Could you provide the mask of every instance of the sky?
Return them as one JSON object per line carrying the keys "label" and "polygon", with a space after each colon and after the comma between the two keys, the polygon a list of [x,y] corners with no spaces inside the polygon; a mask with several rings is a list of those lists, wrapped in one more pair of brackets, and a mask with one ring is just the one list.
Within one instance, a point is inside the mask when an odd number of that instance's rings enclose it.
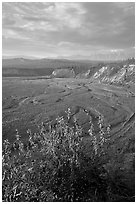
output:
{"label": "sky", "polygon": [[6,57],[16,56],[20,57],[20,56],[44,58],[59,58],[89,60],[116,60],[134,57],[135,53],[135,3],[131,2],[64,2],[23,2],[2,2],[2,55]]}

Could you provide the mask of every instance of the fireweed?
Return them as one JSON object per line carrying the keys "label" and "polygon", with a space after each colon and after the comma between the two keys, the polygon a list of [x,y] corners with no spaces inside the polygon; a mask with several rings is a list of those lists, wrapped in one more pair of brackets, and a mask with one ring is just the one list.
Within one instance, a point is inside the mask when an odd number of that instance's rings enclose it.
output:
{"label": "fireweed", "polygon": [[[3,176],[2,174],[3,186],[2,190],[3,192],[3,201],[9,202],[14,201],[60,201],[79,201],[79,197],[76,191],[76,181],[80,182],[80,177],[76,176],[80,171],[82,167],[80,154],[81,149],[81,145],[83,138],[83,132],[82,127],[78,124],[76,116],[72,116],[70,108],[66,111],[67,116],[67,120],[64,119],[64,117],[57,117],[54,125],[48,122],[48,128],[45,127],[44,123],[39,126],[40,132],[32,134],[31,130],[27,130],[28,136],[28,142],[24,144],[21,140],[21,137],[16,129],[16,139],[14,143],[10,144],[8,140],[5,140],[3,144],[3,170],[2,168]],[[94,126],[91,115],[90,118],[90,127],[88,133],[90,137],[93,147],[93,153],[95,157],[100,156],[103,151],[105,143],[107,142],[106,135],[108,136],[110,133],[110,126],[105,127],[103,117],[101,116],[98,117],[98,134],[95,134]],[[69,126],[69,121],[71,117],[73,120],[73,125]],[[82,198],[86,201],[92,201],[95,199],[87,198]],[[85,194],[84,190],[82,191],[84,192],[81,196]]]}

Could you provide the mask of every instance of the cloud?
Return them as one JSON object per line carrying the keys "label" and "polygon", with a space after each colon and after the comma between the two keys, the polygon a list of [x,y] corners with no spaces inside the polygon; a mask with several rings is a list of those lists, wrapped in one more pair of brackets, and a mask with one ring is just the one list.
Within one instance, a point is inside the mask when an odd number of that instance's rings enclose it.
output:
{"label": "cloud", "polygon": [[114,4],[119,8],[127,15],[133,15],[131,14],[135,13],[135,3],[133,2],[127,2],[129,3],[125,2],[115,2]]}
{"label": "cloud", "polygon": [[3,49],[8,51],[8,49],[15,50],[18,54],[18,49],[25,53],[25,45],[28,52],[44,55],[44,53],[51,55],[58,56],[64,55],[71,56],[99,56],[101,55],[100,50],[104,53],[103,56],[108,55],[108,51],[113,56],[115,50],[125,50],[120,53],[129,53],[127,50],[135,46],[135,4],[127,2],[126,3],[112,2],[85,2],[77,3],[71,2],[65,3],[45,2],[5,2],[2,4],[3,28],[2,32],[3,36]]}

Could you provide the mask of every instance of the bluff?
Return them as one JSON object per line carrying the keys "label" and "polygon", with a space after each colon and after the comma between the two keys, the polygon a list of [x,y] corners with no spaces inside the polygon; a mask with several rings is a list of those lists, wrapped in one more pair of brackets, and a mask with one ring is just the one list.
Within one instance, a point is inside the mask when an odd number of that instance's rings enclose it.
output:
{"label": "bluff", "polygon": [[57,78],[74,78],[75,77],[75,73],[73,69],[57,69],[53,71],[51,76],[54,78],[54,77]]}

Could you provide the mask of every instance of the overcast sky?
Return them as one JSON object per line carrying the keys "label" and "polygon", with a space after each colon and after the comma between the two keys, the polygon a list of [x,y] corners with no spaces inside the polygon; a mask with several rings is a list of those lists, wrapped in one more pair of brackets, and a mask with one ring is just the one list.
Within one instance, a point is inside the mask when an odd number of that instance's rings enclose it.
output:
{"label": "overcast sky", "polygon": [[2,28],[3,39],[3,56],[31,56],[53,58],[83,59],[95,60],[104,59],[120,59],[134,56],[135,48],[135,3],[122,3],[118,2],[104,3],[96,2],[74,3],[42,3],[23,2],[25,3],[17,2],[12,2],[8,3],[4,2],[2,5],[3,29]]}

